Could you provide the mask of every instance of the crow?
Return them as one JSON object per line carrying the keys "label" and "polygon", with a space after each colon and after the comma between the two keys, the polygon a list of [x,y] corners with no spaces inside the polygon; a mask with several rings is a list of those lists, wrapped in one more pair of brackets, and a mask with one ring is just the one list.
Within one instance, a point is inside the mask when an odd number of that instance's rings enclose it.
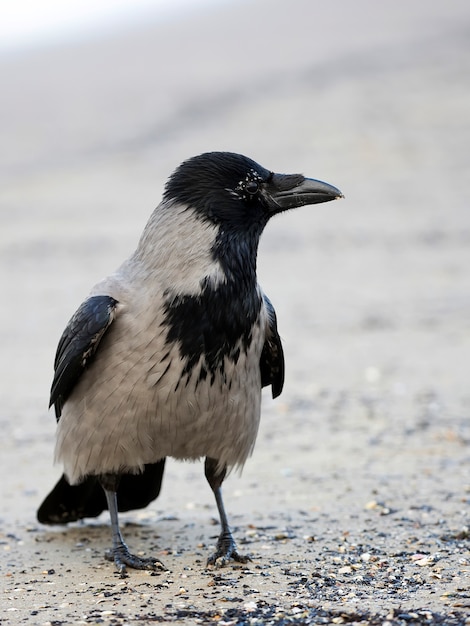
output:
{"label": "crow", "polygon": [[50,399],[58,421],[55,460],[63,464],[64,474],[38,510],[38,520],[45,524],[63,524],[110,510],[113,548],[105,554],[125,577],[127,568],[152,569],[165,568],[158,559],[132,555],[121,535],[117,512],[146,507],[160,492],[166,456],[186,461],[205,458],[205,475],[215,497],[222,527],[215,551],[208,559],[208,565],[222,566],[231,559],[244,563],[249,558],[239,554],[227,520],[220,487],[229,469],[243,466],[253,449],[259,424],[262,387],[271,386],[273,399],[281,393],[284,380],[284,357],[273,306],[258,284],[256,271],[258,243],[264,227],[272,216],[295,207],[329,201],[343,196],[335,186],[299,175],[275,174],[245,156],[229,152],[208,152],[184,161],[167,180],[162,201],[152,213],[135,251],[116,271],[96,285],[68,323],[57,347]]}

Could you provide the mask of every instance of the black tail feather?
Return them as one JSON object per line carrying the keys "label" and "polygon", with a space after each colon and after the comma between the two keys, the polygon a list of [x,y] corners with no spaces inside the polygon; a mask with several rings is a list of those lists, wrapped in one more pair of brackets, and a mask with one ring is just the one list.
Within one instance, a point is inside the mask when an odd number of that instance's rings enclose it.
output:
{"label": "black tail feather", "polygon": [[144,508],[151,502],[157,498],[160,492],[162,483],[165,464],[165,457],[156,463],[144,465],[144,471],[140,474],[123,474],[117,491],[118,509],[121,512],[131,510]]}
{"label": "black tail feather", "polygon": [[[96,517],[107,508],[106,498],[97,476],[89,476],[81,484],[71,486],[63,475],[41,505],[37,513],[38,521],[44,524],[64,524],[88,517]],[[144,508],[159,495],[163,477],[165,458],[156,463],[145,465],[143,473],[137,474],[128,474],[122,475],[117,494],[119,511],[125,511]]]}

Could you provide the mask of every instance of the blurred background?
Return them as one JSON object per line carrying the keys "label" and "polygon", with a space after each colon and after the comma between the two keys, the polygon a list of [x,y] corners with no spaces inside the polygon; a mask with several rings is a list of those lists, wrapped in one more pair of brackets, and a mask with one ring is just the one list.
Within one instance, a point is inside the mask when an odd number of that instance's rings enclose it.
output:
{"label": "blurred background", "polygon": [[288,365],[284,404],[313,402],[327,390],[357,394],[390,393],[400,398],[423,393],[458,403],[458,414],[469,410],[468,376],[470,339],[470,220],[468,187],[470,178],[470,6],[466,0],[393,2],[292,0],[274,3],[270,0],[95,2],[16,2],[4,9],[0,29],[0,208],[1,214],[0,423],[9,445],[4,457],[51,476],[54,419],[46,411],[55,349],[64,326],[92,285],[130,254],[151,211],[158,204],[166,178],[182,160],[209,149],[242,152],[273,171],[301,173],[336,184],[347,197],[343,201],[299,209],[269,224],[258,255],[260,281],[276,307]]}

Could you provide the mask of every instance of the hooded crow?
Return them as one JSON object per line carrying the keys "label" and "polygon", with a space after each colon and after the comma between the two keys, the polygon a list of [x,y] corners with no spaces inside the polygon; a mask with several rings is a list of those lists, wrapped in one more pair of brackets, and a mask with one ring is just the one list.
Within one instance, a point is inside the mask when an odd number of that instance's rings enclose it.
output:
{"label": "hooded crow", "polygon": [[284,359],[273,306],[257,282],[256,267],[259,238],[270,217],[289,209],[343,197],[337,187],[299,175],[275,174],[245,156],[227,152],[209,152],[184,161],[168,179],[161,204],[153,211],[134,253],[112,274],[96,285],[69,322],[58,344],[50,400],[58,420],[55,460],[63,464],[64,474],[38,510],[39,522],[57,525],[96,515],[109,508],[112,531],[112,548],[107,554],[123,577],[127,567],[142,569],[164,568],[158,559],[132,555],[119,532],[118,512],[144,507],[159,495],[166,456],[188,461],[205,458],[205,474],[216,500],[221,524],[220,538],[207,564],[223,565],[231,559],[242,562],[248,559],[238,553],[224,508],[220,487],[229,469],[243,466],[253,449],[259,424],[262,387],[271,386],[274,399],[283,391]]}

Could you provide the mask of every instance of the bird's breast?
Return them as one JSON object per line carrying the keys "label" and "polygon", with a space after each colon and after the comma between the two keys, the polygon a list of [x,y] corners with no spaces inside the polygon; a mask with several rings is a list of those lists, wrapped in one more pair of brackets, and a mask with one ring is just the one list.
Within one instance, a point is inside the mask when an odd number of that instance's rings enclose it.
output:
{"label": "bird's breast", "polygon": [[236,368],[241,352],[247,352],[253,342],[254,334],[262,332],[261,323],[262,296],[258,287],[244,289],[233,283],[226,281],[215,285],[208,281],[202,283],[200,294],[183,295],[168,293],[163,305],[163,325],[166,331],[166,341],[169,345],[178,344],[181,359],[184,363],[184,373],[188,374],[202,357],[204,362],[203,375],[205,370],[210,378],[218,371],[225,371],[226,361]]}
{"label": "bird's breast", "polygon": [[68,477],[74,482],[84,475],[121,471],[138,471],[143,465],[167,456],[188,459],[210,456],[229,466],[242,465],[252,450],[259,424],[261,395],[260,357],[265,338],[266,312],[257,292],[240,303],[228,293],[211,294],[207,288],[200,296],[181,296],[167,300],[159,307],[148,306],[138,311],[130,305],[125,306],[111,333],[105,338],[95,361],[83,377],[66,404],[58,428],[57,458],[63,461]]}

